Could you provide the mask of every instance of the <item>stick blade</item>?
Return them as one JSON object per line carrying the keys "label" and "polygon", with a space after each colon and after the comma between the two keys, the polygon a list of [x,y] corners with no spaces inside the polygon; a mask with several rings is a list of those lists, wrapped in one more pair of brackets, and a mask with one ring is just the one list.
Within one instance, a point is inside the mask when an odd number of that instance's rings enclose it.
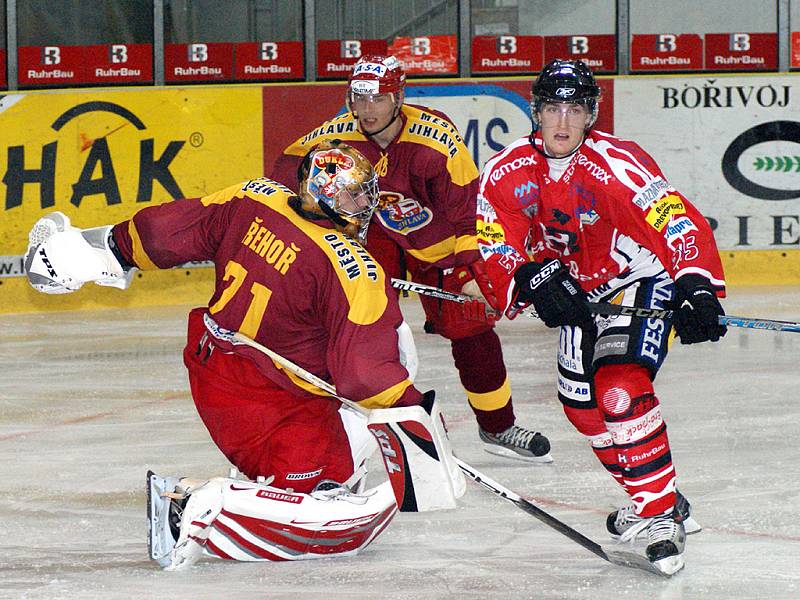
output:
{"label": "stick blade", "polygon": [[633,549],[629,547],[617,545],[604,545],[602,548],[606,555],[610,563],[614,564],[646,571],[665,578],[671,577],[671,574],[666,573],[659,569],[658,566],[652,563],[642,554],[638,553]]}

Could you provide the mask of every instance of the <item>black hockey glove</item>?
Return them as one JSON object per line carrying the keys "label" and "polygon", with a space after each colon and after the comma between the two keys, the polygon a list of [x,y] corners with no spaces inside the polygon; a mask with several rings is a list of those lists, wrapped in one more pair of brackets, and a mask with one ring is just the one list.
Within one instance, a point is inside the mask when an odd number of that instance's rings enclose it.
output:
{"label": "black hockey glove", "polygon": [[575,326],[586,328],[592,325],[594,321],[585,293],[577,282],[558,261],[554,260],[547,263],[529,262],[518,269],[515,274],[516,293],[515,302],[532,303],[539,317],[548,327]]}
{"label": "black hockey glove", "polygon": [[676,288],[676,307],[674,325],[677,334],[683,344],[691,344],[709,341],[717,341],[727,333],[727,326],[719,324],[718,317],[725,314],[723,309],[710,282],[702,276],[689,274],[680,278],[675,282]]}

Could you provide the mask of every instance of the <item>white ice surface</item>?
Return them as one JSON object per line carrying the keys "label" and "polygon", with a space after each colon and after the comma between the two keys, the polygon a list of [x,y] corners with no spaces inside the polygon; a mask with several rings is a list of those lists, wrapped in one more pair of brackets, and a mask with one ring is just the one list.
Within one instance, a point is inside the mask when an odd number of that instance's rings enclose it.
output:
{"label": "white ice surface", "polygon": [[[237,563],[208,559],[184,573],[163,573],[146,556],[144,475],[148,467],[163,475],[211,476],[227,474],[228,463],[211,442],[193,406],[181,357],[187,307],[0,316],[0,475],[0,598],[414,598],[562,598],[657,599],[800,598],[800,409],[798,364],[800,334],[732,329],[722,343],[675,347],[655,384],[668,425],[680,485],[705,531],[688,539],[685,570],[670,580],[608,564],[522,511],[471,483],[457,511],[399,515],[378,540],[359,557],[290,563]],[[545,432],[553,443],[554,464],[538,467],[490,455],[481,450],[474,420],[463,396],[445,339],[421,334],[421,312],[416,301],[405,300],[402,307],[415,333],[420,356],[419,388],[435,388],[442,401],[455,451],[461,458],[598,542],[606,543],[604,516],[626,499],[564,417],[554,394],[556,333],[531,320],[521,319],[500,327],[519,423]],[[800,291],[796,288],[736,288],[725,303],[730,314],[800,320]]]}

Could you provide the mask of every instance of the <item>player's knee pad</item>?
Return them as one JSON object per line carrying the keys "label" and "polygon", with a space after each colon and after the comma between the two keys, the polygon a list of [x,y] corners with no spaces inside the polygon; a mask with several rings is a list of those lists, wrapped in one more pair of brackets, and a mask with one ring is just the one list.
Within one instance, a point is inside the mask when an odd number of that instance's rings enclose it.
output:
{"label": "player's knee pad", "polygon": [[601,415],[595,406],[591,406],[587,403],[586,407],[577,407],[570,405],[564,404],[563,409],[567,418],[577,431],[588,438],[593,447],[600,447],[604,446],[603,437],[607,435],[605,423]]}
{"label": "player's knee pad", "polygon": [[655,398],[649,371],[644,367],[636,364],[603,365],[596,371],[594,379],[597,405],[607,421],[625,420],[641,412],[641,403],[647,403],[650,407],[659,404]]}

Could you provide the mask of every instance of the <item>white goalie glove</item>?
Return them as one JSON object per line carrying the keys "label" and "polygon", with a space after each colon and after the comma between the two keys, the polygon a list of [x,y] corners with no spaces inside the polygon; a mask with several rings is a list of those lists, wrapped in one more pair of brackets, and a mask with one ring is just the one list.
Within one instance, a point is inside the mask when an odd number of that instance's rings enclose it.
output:
{"label": "white goalie glove", "polygon": [[69,218],[61,212],[53,212],[39,219],[29,233],[29,243],[25,258],[25,269],[30,284],[38,291],[49,294],[61,294],[76,291],[85,283],[92,281],[101,286],[110,286],[125,290],[129,287],[132,275],[131,271],[125,271],[109,247],[108,238],[112,225],[82,230],[71,226]]}

